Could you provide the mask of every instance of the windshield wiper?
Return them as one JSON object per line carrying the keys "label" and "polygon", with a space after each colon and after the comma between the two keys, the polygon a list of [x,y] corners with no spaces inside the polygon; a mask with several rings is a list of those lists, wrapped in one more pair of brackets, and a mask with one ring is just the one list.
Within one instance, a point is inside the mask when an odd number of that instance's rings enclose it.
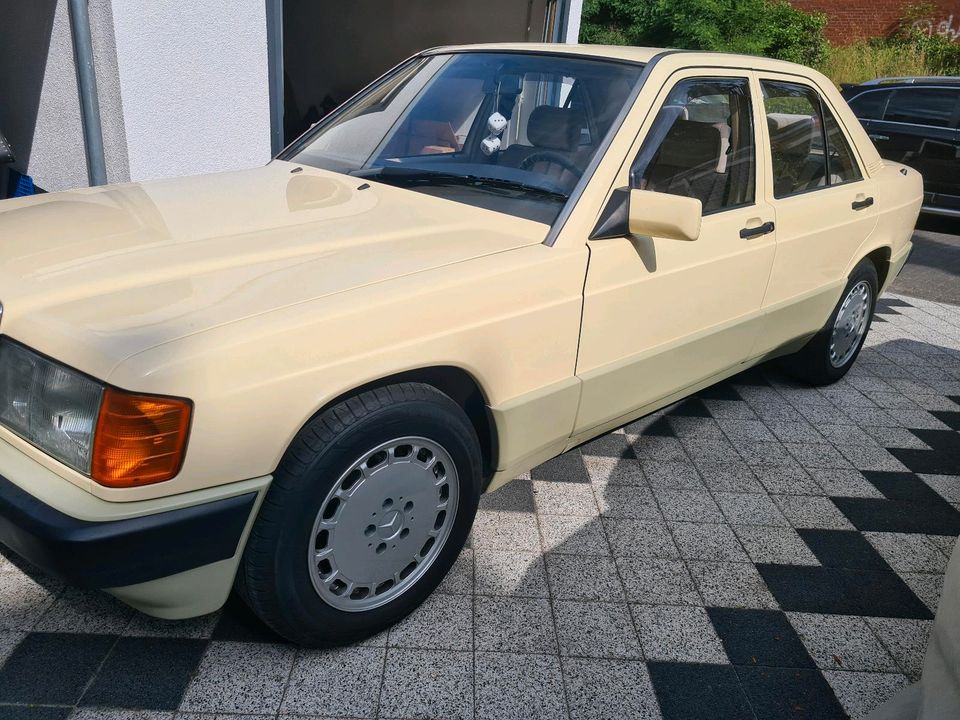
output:
{"label": "windshield wiper", "polygon": [[356,176],[388,182],[394,181],[399,184],[422,185],[444,185],[511,190],[525,192],[566,201],[569,194],[530,183],[502,178],[489,177],[473,174],[460,174],[416,168],[388,167],[367,169],[351,173]]}

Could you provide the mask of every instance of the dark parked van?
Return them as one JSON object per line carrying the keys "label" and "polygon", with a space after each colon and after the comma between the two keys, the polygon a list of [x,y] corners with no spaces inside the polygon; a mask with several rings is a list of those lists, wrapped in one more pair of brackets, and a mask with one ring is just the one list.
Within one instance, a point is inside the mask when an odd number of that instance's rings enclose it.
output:
{"label": "dark parked van", "polygon": [[887,78],[845,87],[842,94],[866,129],[882,157],[915,167],[924,177],[924,212],[960,218],[960,121],[960,77],[936,77],[932,78]]}

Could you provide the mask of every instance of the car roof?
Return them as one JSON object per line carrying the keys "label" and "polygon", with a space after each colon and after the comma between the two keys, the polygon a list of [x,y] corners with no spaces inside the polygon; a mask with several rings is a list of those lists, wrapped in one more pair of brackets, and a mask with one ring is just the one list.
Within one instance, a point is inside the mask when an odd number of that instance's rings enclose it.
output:
{"label": "car roof", "polygon": [[521,52],[566,55],[575,55],[593,58],[640,63],[646,64],[659,55],[667,53],[671,54],[682,53],[691,64],[744,66],[757,69],[778,70],[790,72],[802,71],[806,74],[812,71],[807,67],[789,62],[750,55],[665,48],[584,44],[544,43],[485,43],[480,44],[457,45],[437,47],[424,51],[428,54],[475,52]]}
{"label": "car roof", "polygon": [[866,81],[862,83],[849,85],[846,89],[875,88],[899,87],[921,85],[960,86],[960,77],[952,76],[917,76],[915,77],[892,77],[878,78]]}

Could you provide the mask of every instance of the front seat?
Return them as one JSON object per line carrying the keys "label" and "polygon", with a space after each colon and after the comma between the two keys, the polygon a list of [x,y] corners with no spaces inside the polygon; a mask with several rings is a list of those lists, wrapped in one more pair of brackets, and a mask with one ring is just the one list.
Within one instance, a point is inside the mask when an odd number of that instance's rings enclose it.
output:
{"label": "front seat", "polygon": [[[499,165],[519,168],[525,159],[538,152],[547,151],[560,154],[582,170],[584,166],[583,157],[589,154],[589,147],[585,147],[583,152],[578,152],[580,146],[581,130],[584,125],[581,112],[573,109],[543,105],[537,107],[532,111],[527,124],[527,137],[531,145],[512,144],[500,154]],[[545,159],[536,161],[525,169],[541,174],[563,186],[571,186],[577,181],[578,177],[562,166]]]}

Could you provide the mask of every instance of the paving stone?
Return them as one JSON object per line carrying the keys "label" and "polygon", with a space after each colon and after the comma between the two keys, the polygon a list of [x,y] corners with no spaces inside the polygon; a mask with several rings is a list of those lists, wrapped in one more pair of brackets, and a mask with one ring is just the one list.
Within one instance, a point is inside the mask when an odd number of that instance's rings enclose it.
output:
{"label": "paving stone", "polygon": [[512,480],[496,490],[481,496],[479,509],[483,511],[535,512],[533,483],[529,480],[528,476]]}
{"label": "paving stone", "polygon": [[709,523],[670,523],[670,527],[682,557],[688,559],[722,561],[740,561],[745,562],[749,559],[738,539],[729,525]]}
{"label": "paving stone", "polygon": [[644,462],[641,466],[649,487],[656,489],[670,489],[701,490],[705,489],[696,468],[690,461],[685,462]]}
{"label": "paving stone", "polygon": [[130,607],[104,593],[67,587],[35,625],[35,630],[49,632],[65,632],[101,634],[119,634],[127,627],[134,612]]}
{"label": "paving stone", "polygon": [[541,515],[595,516],[599,513],[591,484],[538,481],[533,483],[534,498],[537,511]]}
{"label": "paving stone", "polygon": [[470,548],[464,548],[436,592],[451,594],[472,594],[474,590],[474,550]]}
{"label": "paving stone", "polygon": [[597,499],[601,513],[606,517],[630,518],[635,519],[658,519],[662,517],[652,493],[646,486],[638,487],[622,486],[609,484],[597,493]]}
{"label": "paving stone", "polygon": [[631,607],[645,657],[650,660],[723,664],[728,662],[725,652],[704,608],[700,607],[635,605]]}
{"label": "paving stone", "polygon": [[884,498],[884,495],[857,470],[832,468],[834,469],[811,469],[809,472],[814,481],[819,485],[825,495],[833,497],[847,497]]}
{"label": "paving stone", "polygon": [[539,517],[539,522],[544,551],[553,553],[577,555],[606,555],[610,553],[601,519],[593,517],[557,516],[543,515]]}
{"label": "paving stone", "polygon": [[834,691],[839,701],[852,720],[866,720],[868,715],[874,710],[890,699],[897,693],[909,685],[909,681],[904,676],[894,673],[851,672],[839,671],[824,671],[823,674]]}
{"label": "paving stone", "polygon": [[561,654],[582,657],[613,658],[633,658],[642,659],[643,655],[628,607],[625,603],[610,603],[559,601],[554,606]]}
{"label": "paving stone", "polygon": [[190,712],[275,713],[279,709],[289,673],[293,664],[295,651],[292,647],[259,643],[215,642],[209,645],[183,700],[181,710]]}
{"label": "paving stone", "polygon": [[826,443],[807,444],[803,443],[786,442],[783,444],[803,468],[808,469],[837,468],[848,469],[853,467],[847,459],[831,445]]}
{"label": "paving stone", "polygon": [[758,466],[754,468],[760,482],[767,493],[790,495],[820,495],[824,493],[819,485],[810,477],[809,473],[798,465],[790,466]]}
{"label": "paving stone", "polygon": [[476,716],[478,720],[501,720],[507,718],[528,718],[532,720],[553,720],[567,716],[567,707],[559,659],[555,656],[505,653],[478,653],[476,659]]}
{"label": "paving stone", "polygon": [[946,570],[947,559],[937,546],[925,536],[920,534],[865,532],[864,536],[894,570],[900,572],[917,572],[942,573]]}
{"label": "paving stone", "polygon": [[895,661],[903,673],[915,681],[919,679],[923,668],[925,653],[934,621],[898,618],[865,617],[865,620]]}
{"label": "paving stone", "polygon": [[818,560],[794,529],[790,527],[774,527],[743,525],[736,525],[732,528],[741,541],[751,560],[756,563],[791,565],[819,565]]}
{"label": "paving stone", "polygon": [[779,607],[753,564],[745,563],[692,561],[688,563],[690,572],[702,597],[707,605],[715,607],[773,608]]}
{"label": "paving stone", "polygon": [[475,647],[478,652],[516,652],[557,653],[557,642],[551,606],[546,599],[523,598],[501,598],[477,596],[475,600]]}
{"label": "paving stone", "polygon": [[921,573],[908,573],[904,572],[898,574],[915,594],[925,603],[932,613],[936,613],[942,596],[944,581],[944,575]]}
{"label": "paving stone", "polygon": [[672,437],[646,436],[638,436],[633,442],[634,453],[641,463],[652,462],[662,463],[677,462],[686,462],[690,461],[680,438]]}
{"label": "paving stone", "polygon": [[767,494],[714,493],[714,496],[724,515],[731,524],[776,526],[789,526],[789,522],[779,510]]}
{"label": "paving stone", "polygon": [[613,559],[608,557],[559,555],[546,555],[546,563],[548,580],[553,598],[569,600],[618,601],[624,599],[623,592]]}
{"label": "paving stone", "polygon": [[2,667],[5,661],[18,645],[26,636],[26,632],[0,630],[0,667]]}
{"label": "paving stone", "polygon": [[765,489],[759,481],[751,468],[741,461],[722,463],[697,463],[697,468],[706,488],[713,493],[721,492],[742,493],[764,493]]}
{"label": "paving stone", "polygon": [[493,595],[531,597],[548,597],[548,591],[543,556],[539,553],[506,551],[502,550],[476,550],[475,554],[476,592],[482,595]]}
{"label": "paving stone", "polygon": [[668,558],[680,558],[679,553],[667,524],[661,519],[641,520],[618,518],[603,518],[603,524],[614,555]]}
{"label": "paving stone", "polygon": [[385,718],[427,718],[441,720],[471,720],[474,716],[474,694],[463,690],[473,685],[473,654],[468,652],[424,650],[390,649],[387,654],[384,674],[380,697],[379,716]]}
{"label": "paving stone", "polygon": [[615,559],[629,601],[647,604],[700,605],[701,599],[685,563],[681,561],[656,558],[622,556]]}
{"label": "paving stone", "polygon": [[897,666],[863,618],[855,616],[831,615],[789,612],[788,617],[819,668],[826,670],[839,670],[885,672],[897,672]]}
{"label": "paving stone", "polygon": [[960,503],[960,476],[954,475],[933,475],[925,474],[920,476],[923,481],[948,502],[955,503]]}
{"label": "paving stone", "polygon": [[385,651],[379,648],[348,647],[329,650],[304,650],[299,653],[293,666],[281,710],[286,713],[293,713],[301,715],[336,715],[362,717],[375,717],[381,682]]}
{"label": "paving stone", "polygon": [[583,458],[591,483],[599,485],[622,485],[646,487],[645,480],[638,462],[634,460],[625,460],[606,457],[587,456]]}
{"label": "paving stone", "polygon": [[58,584],[44,586],[21,572],[16,571],[0,574],[0,629],[13,630],[31,630],[53,603],[62,586]]}
{"label": "paving stone", "polygon": [[641,661],[564,658],[562,662],[564,679],[571,717],[581,720],[622,720],[628,718],[639,720],[659,720],[660,714],[645,664]]}
{"label": "paving stone", "polygon": [[578,450],[573,450],[553,458],[534,468],[530,472],[531,479],[537,481],[541,480],[559,482],[589,483],[589,477],[584,462],[584,458]]}
{"label": "paving stone", "polygon": [[843,514],[828,498],[820,497],[779,495],[770,496],[794,528],[853,529],[853,527]]}
{"label": "paving stone", "polygon": [[479,511],[476,516],[471,535],[471,546],[474,550],[485,549],[517,550],[540,551],[540,538],[535,514],[529,513]]}
{"label": "paving stone", "polygon": [[390,647],[401,647],[419,649],[457,650],[472,650],[473,628],[473,598],[468,595],[454,595],[435,593],[409,615],[390,629],[387,642]]}
{"label": "paving stone", "polygon": [[724,517],[710,494],[704,491],[688,490],[675,490],[655,489],[653,492],[664,518],[669,521],[708,522],[724,522]]}

